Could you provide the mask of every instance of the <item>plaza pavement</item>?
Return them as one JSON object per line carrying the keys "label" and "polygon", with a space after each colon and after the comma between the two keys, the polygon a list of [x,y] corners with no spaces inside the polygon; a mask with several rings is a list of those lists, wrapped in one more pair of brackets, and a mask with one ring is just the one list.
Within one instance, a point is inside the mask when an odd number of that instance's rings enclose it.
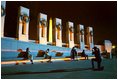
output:
{"label": "plaza pavement", "polygon": [[[80,59],[76,61],[71,61],[67,58],[68,59],[63,58],[63,59],[54,60],[54,58],[52,63],[48,63],[44,61],[43,64],[41,60],[38,60],[33,63],[35,64],[30,64],[30,62],[29,61],[25,61],[25,64],[24,61],[22,61],[18,64],[14,63],[16,61],[13,61],[10,63],[9,64],[1,63],[1,79],[117,79],[117,58],[110,59],[106,59],[104,58],[102,62],[103,67],[104,65],[104,70],[102,71],[95,71],[91,70],[91,58],[88,59],[90,60],[82,60]],[[96,66],[96,63],[95,64]]]}

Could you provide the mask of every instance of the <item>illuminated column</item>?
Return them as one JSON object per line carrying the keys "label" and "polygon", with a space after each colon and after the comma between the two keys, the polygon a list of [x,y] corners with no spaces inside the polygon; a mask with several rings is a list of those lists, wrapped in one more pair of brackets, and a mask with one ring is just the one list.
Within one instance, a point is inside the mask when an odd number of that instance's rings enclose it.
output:
{"label": "illuminated column", "polygon": [[105,51],[106,49],[109,55],[110,55],[110,60],[112,58],[111,55],[112,44],[110,40],[106,40],[104,41],[105,47]]}
{"label": "illuminated column", "polygon": [[68,34],[68,40],[69,48],[75,47],[74,46],[74,26],[73,22],[67,22]]}
{"label": "illuminated column", "polygon": [[38,17],[39,19],[38,18],[38,23],[39,37],[39,43],[42,44],[47,44],[47,15],[42,13],[39,13]]}
{"label": "illuminated column", "polygon": [[4,37],[4,28],[5,16],[6,3],[6,1],[1,1],[1,37]]}
{"label": "illuminated column", "polygon": [[53,28],[53,43],[57,46],[62,47],[62,20],[58,18],[56,18],[54,19]]}
{"label": "illuminated column", "polygon": [[79,44],[79,46],[81,50],[85,49],[85,45],[84,34],[84,25],[79,24],[77,27],[77,33],[78,31],[77,36],[77,40]]}
{"label": "illuminated column", "polygon": [[19,17],[18,30],[18,40],[24,41],[28,41],[29,33],[29,9],[24,7],[20,6],[19,11]]}
{"label": "illuminated column", "polygon": [[87,45],[88,45],[90,50],[94,47],[93,36],[93,28],[91,27],[87,27]]}
{"label": "illuminated column", "polygon": [[49,23],[49,42],[52,43],[52,18],[50,18]]}

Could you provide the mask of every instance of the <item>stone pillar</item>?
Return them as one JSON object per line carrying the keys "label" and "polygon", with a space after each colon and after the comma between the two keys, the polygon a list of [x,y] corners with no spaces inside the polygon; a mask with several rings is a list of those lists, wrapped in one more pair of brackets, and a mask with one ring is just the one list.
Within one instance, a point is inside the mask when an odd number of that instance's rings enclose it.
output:
{"label": "stone pillar", "polygon": [[73,22],[67,22],[67,29],[68,33],[67,31],[68,37],[67,35],[68,39],[68,43],[70,49],[71,48],[75,46],[74,41],[74,26]]}
{"label": "stone pillar", "polygon": [[94,47],[93,36],[93,28],[91,27],[87,27],[87,44],[90,50]]}
{"label": "stone pillar", "polygon": [[53,44],[55,44],[57,46],[62,47],[62,20],[58,18],[55,18],[53,24]]}
{"label": "stone pillar", "polygon": [[4,37],[4,29],[5,17],[6,4],[6,1],[1,1],[1,37]]}
{"label": "stone pillar", "polygon": [[38,33],[39,37],[39,43],[42,44],[47,44],[47,15],[42,13],[39,13],[38,18],[38,29],[39,35]]}
{"label": "stone pillar", "polygon": [[82,50],[85,49],[85,45],[84,32],[84,25],[79,24],[77,27],[77,40],[79,44],[79,48]]}
{"label": "stone pillar", "polygon": [[18,40],[24,41],[28,41],[29,35],[29,9],[24,7],[20,6],[19,11],[18,17],[19,17],[18,30],[17,29],[18,33]]}
{"label": "stone pillar", "polygon": [[52,32],[53,27],[52,29],[53,25],[52,24],[52,18],[50,18],[49,23],[49,31],[48,36],[49,34],[48,38],[49,36],[49,44],[53,45],[52,44],[52,39],[53,41],[52,36],[53,38],[52,34],[53,30]]}

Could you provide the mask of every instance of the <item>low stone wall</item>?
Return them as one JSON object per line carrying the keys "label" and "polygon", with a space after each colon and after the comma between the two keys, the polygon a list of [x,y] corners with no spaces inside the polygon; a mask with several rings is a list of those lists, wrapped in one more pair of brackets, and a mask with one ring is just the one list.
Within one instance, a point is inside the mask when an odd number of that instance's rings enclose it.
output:
{"label": "low stone wall", "polygon": [[[2,62],[4,60],[10,60],[19,59],[21,58],[17,58],[17,57],[19,53],[17,50],[19,49],[23,49],[21,50],[26,51],[26,48],[29,47],[31,53],[34,57],[34,59],[37,55],[39,50],[44,50],[44,51],[48,49],[49,47],[50,50],[49,55],[51,55],[53,57],[63,57],[70,56],[71,48],[61,47],[46,45],[38,44],[30,42],[25,42],[16,40],[13,38],[1,38],[1,58]],[[59,52],[63,53],[63,55],[61,56],[56,56],[56,53]],[[86,54],[90,56],[91,56],[91,51],[86,51]]]}
{"label": "low stone wall", "polygon": [[28,42],[20,41],[16,40],[13,38],[1,38],[1,60],[9,59],[16,58],[18,57],[16,56],[20,53],[16,50],[21,49],[24,51],[26,51],[26,48],[29,47],[31,54],[35,57],[36,57],[39,50],[44,50],[44,51],[48,49],[49,47],[50,51],[49,54],[53,57],[55,57],[57,51],[58,52],[63,52],[63,56],[62,54],[63,57],[66,56],[70,55],[70,50],[72,49],[69,48],[61,47],[46,45],[39,44]]}

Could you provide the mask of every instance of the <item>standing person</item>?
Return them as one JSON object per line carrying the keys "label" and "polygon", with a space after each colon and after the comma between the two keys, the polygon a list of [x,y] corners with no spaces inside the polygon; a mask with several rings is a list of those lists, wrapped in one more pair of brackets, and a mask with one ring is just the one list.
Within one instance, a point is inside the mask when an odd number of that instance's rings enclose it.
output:
{"label": "standing person", "polygon": [[29,58],[32,65],[33,63],[33,55],[31,54],[29,54]]}
{"label": "standing person", "polygon": [[29,52],[29,48],[26,48],[26,53],[24,57],[26,58],[24,59],[28,59],[30,51]]}
{"label": "standing person", "polygon": [[33,54],[32,56],[29,50],[29,48],[26,48],[26,59],[30,59],[31,64],[33,64]]}
{"label": "standing person", "polygon": [[92,54],[95,55],[95,58],[91,59],[92,65],[92,69],[94,69],[94,61],[98,62],[97,63],[98,70],[103,70],[104,67],[100,67],[101,65],[101,61],[102,61],[100,52],[99,48],[95,47],[92,49]]}
{"label": "standing person", "polygon": [[46,62],[52,62],[51,59],[52,57],[47,53],[49,53],[49,49],[48,48],[45,52],[44,57],[44,59],[50,59]]}
{"label": "standing person", "polygon": [[74,50],[75,59],[78,60],[78,55],[75,47]]}
{"label": "standing person", "polygon": [[77,56],[77,53],[74,46],[71,50],[71,59],[74,60],[75,60],[75,56]]}

